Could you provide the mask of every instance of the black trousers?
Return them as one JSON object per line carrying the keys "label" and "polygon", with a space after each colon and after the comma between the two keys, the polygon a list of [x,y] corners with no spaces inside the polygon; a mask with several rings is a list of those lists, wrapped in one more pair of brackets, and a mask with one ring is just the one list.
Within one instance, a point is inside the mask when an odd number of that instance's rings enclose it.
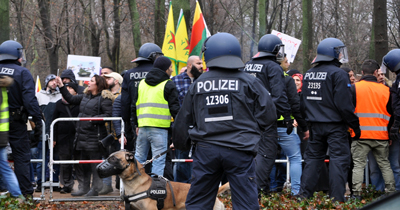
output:
{"label": "black trousers", "polygon": [[305,167],[302,176],[300,194],[306,197],[312,197],[317,186],[317,181],[320,177],[321,169],[324,163],[325,156],[328,148],[330,157],[329,168],[329,196],[335,200],[333,201],[339,201],[344,202],[345,186],[350,165],[351,155],[347,135],[347,126],[342,123],[311,123],[310,130],[310,137],[305,156]]}
{"label": "black trousers", "polygon": [[[75,170],[76,170],[76,174],[79,185],[78,186],[79,189],[85,191],[89,191],[89,189],[93,189],[98,192],[102,189],[103,185],[102,179],[99,176],[97,172],[96,168],[98,164],[94,163],[95,164],[77,164]],[[94,151],[78,150],[74,153],[75,155],[75,159],[80,160],[101,160],[102,156],[100,152],[98,151]],[[92,178],[93,175],[93,180]]]}
{"label": "black trousers", "polygon": [[256,158],[256,180],[257,184],[258,192],[269,193],[270,187],[270,175],[273,167],[275,163],[276,156],[278,148],[278,138],[277,127],[276,123],[267,128],[264,133],[262,138],[259,143],[259,149]]}
{"label": "black trousers", "polygon": [[25,123],[17,121],[15,121],[11,123],[10,122],[9,141],[10,145],[12,149],[12,155],[14,162],[14,171],[18,180],[19,186],[23,195],[33,195],[33,188],[32,184],[30,180],[30,161],[31,157],[30,146],[30,141],[28,136],[27,127]]}

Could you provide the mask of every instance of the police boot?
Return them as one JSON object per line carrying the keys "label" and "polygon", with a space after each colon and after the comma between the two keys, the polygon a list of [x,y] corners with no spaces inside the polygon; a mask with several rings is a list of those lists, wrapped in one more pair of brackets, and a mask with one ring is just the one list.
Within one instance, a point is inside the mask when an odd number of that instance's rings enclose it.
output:
{"label": "police boot", "polygon": [[82,196],[88,193],[88,190],[80,190],[82,189],[79,190],[76,192],[71,193],[72,196]]}
{"label": "police boot", "polygon": [[96,190],[92,189],[84,196],[98,196],[99,194]]}

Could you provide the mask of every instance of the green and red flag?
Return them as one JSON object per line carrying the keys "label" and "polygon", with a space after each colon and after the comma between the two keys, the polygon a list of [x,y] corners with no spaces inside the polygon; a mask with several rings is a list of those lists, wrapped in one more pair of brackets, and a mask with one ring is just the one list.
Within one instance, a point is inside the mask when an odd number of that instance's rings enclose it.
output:
{"label": "green and red flag", "polygon": [[209,32],[204,18],[198,1],[196,1],[196,5],[193,22],[191,37],[189,51],[189,56],[196,55],[200,56],[202,46],[207,37],[211,36],[210,32]]}

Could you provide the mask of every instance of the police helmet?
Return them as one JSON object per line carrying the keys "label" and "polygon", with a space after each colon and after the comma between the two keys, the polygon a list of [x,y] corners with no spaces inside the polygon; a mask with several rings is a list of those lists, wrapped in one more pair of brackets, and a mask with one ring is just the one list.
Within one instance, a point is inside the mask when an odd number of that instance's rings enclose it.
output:
{"label": "police helmet", "polygon": [[23,48],[21,44],[17,42],[12,40],[10,40],[3,42],[0,46],[0,61],[9,60],[17,60],[21,57],[24,63],[26,61],[25,57],[25,53]]}
{"label": "police helmet", "polygon": [[45,79],[45,87],[42,89],[46,89],[48,84],[51,80],[56,79],[56,75],[52,74],[49,74]]}
{"label": "police helmet", "polygon": [[284,54],[284,45],[279,37],[275,35],[271,34],[266,34],[259,40],[258,47],[258,53],[252,58],[255,58],[271,56],[277,57],[277,59],[282,59]]}
{"label": "police helmet", "polygon": [[156,58],[160,55],[163,55],[161,48],[157,45],[153,43],[145,43],[140,47],[137,58],[131,61],[131,62],[135,62],[146,61],[154,62]]}
{"label": "police helmet", "polygon": [[241,50],[239,42],[236,37],[231,34],[227,33],[218,33],[208,38],[207,38],[203,44],[202,50],[202,54],[204,54],[204,59],[206,63],[207,67],[217,67],[231,69],[236,69],[243,68],[244,64],[241,58]]}
{"label": "police helmet", "polygon": [[381,69],[383,73],[386,73],[386,69],[388,69],[392,72],[398,72],[400,69],[400,49],[394,49],[390,51],[383,57],[382,62]]}
{"label": "police helmet", "polygon": [[348,56],[347,49],[341,40],[340,40],[336,38],[326,38],[320,42],[317,48],[317,55],[312,64],[317,63],[323,61],[332,61],[335,59],[342,63],[347,63],[348,61]]}
{"label": "police helmet", "polygon": [[123,78],[125,74],[125,73],[129,70],[124,70],[120,73]]}

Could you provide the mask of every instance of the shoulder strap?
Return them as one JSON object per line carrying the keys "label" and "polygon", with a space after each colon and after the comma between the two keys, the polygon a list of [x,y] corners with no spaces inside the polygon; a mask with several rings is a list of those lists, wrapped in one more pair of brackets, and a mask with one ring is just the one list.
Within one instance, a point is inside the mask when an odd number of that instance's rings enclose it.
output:
{"label": "shoulder strap", "polygon": [[[68,105],[65,105],[65,107],[69,116],[72,117],[73,117],[68,107]],[[72,121],[73,124],[76,128],[76,122],[74,121]]]}

